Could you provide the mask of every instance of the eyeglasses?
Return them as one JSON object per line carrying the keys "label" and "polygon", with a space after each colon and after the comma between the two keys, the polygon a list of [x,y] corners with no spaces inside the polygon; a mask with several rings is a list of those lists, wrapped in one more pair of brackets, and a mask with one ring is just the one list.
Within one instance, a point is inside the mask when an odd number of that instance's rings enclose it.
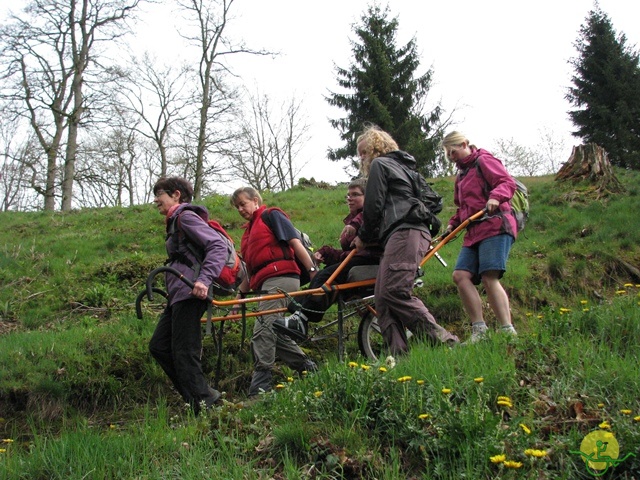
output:
{"label": "eyeglasses", "polygon": [[167,190],[162,190],[155,194],[154,193],[154,198],[156,199],[160,197],[161,195],[165,193],[169,196],[172,196],[172,192],[166,191]]}
{"label": "eyeglasses", "polygon": [[361,193],[350,193],[352,194],[347,194],[345,198],[347,199],[360,197],[365,195]]}

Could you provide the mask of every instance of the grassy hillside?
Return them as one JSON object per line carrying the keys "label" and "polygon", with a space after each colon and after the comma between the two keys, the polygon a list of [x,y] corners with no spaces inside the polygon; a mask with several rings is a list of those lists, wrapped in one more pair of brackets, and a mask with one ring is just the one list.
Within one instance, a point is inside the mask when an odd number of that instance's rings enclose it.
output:
{"label": "grassy hillside", "polygon": [[[133,300],[142,289],[148,272],[164,262],[163,221],[152,205],[61,213],[0,213],[4,227],[0,238],[0,437],[17,442],[4,449],[8,461],[0,464],[0,478],[164,478],[167,465],[174,478],[188,478],[202,471],[221,478],[311,478],[301,472],[316,471],[314,478],[461,478],[524,478],[503,465],[486,460],[500,453],[523,461],[525,471],[538,472],[532,478],[578,478],[585,465],[568,450],[577,450],[581,437],[604,420],[613,422],[621,450],[640,452],[638,385],[639,308],[640,224],[636,219],[639,173],[617,171],[628,193],[596,200],[587,184],[558,184],[550,177],[523,178],[530,190],[532,210],[527,228],[514,247],[504,284],[512,300],[515,323],[521,335],[515,344],[496,338],[488,344],[446,351],[418,346],[396,368],[367,364],[351,343],[346,349],[353,366],[337,361],[333,342],[310,345],[308,352],[324,366],[310,381],[293,381],[287,368],[277,370],[283,388],[252,409],[237,410],[234,404],[243,399],[252,363],[240,322],[226,326],[221,384],[231,402],[206,418],[189,417],[146,350],[158,309],[145,302],[144,319],[136,319]],[[267,204],[282,207],[317,246],[336,243],[345,211],[345,186],[334,188],[299,187],[288,192],[264,195]],[[459,239],[441,249],[447,268],[432,260],[425,266],[424,287],[417,291],[441,323],[466,338],[469,329],[450,275],[461,243]],[[242,220],[224,197],[210,197],[203,202],[239,243]],[[452,213],[452,179],[438,179],[433,187],[445,196],[444,222]],[[205,371],[213,377],[215,370],[215,347],[212,337],[205,338]],[[539,462],[520,451],[534,446],[547,452]],[[628,460],[615,471],[637,474],[640,464]],[[67,466],[85,455],[95,469]],[[495,406],[499,395],[510,396],[511,410]],[[61,440],[60,451],[46,441],[53,436]],[[533,437],[524,435],[520,423],[534,429]]]}

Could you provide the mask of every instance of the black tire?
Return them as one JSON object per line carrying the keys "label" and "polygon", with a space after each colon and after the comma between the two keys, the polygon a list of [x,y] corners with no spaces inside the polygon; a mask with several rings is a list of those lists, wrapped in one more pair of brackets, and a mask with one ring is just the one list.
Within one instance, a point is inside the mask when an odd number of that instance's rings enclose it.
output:
{"label": "black tire", "polygon": [[374,314],[369,311],[367,311],[362,318],[358,330],[358,344],[362,355],[368,358],[372,361],[377,361],[381,354],[385,348],[385,344],[378,325],[377,318]]}

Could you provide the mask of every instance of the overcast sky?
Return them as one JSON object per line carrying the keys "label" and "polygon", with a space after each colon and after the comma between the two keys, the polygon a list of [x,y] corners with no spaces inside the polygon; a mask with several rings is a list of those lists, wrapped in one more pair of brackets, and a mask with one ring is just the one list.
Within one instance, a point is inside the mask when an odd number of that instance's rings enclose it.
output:
{"label": "overcast sky", "polygon": [[[589,11],[595,6],[593,0],[540,0],[533,2],[506,0],[390,0],[391,16],[397,16],[399,22],[398,41],[401,46],[415,36],[421,60],[420,75],[433,66],[434,84],[428,99],[441,102],[447,111],[455,110],[456,128],[463,131],[478,146],[492,148],[497,138],[513,138],[520,144],[533,148],[540,141],[540,129],[547,129],[565,141],[567,159],[573,145],[580,143],[570,136],[571,125],[567,118],[569,104],[563,99],[573,71],[567,61],[576,55],[574,43]],[[351,62],[350,40],[356,39],[351,25],[358,23],[370,2],[363,0],[325,0],[318,2],[299,0],[236,0],[233,7],[235,16],[233,34],[243,37],[249,46],[282,52],[278,58],[251,57],[235,58],[231,64],[248,86],[277,98],[288,99],[294,94],[304,102],[313,135],[302,155],[307,164],[302,175],[332,182],[347,179],[340,165],[325,159],[327,148],[341,146],[337,132],[328,124],[328,118],[340,118],[345,112],[328,106],[324,98],[330,91],[338,91],[334,66],[348,67]],[[600,0],[600,6],[609,16],[617,32],[624,32],[630,45],[640,45],[640,0]],[[171,29],[172,20],[164,16],[168,23],[161,30]]]}
{"label": "overcast sky", "polygon": [[[431,66],[434,71],[434,83],[428,99],[432,102],[440,101],[448,112],[455,111],[456,128],[466,133],[472,143],[490,149],[498,138],[514,138],[519,144],[533,148],[539,142],[541,129],[547,129],[566,142],[566,158],[577,141],[569,135],[572,127],[567,118],[568,104],[564,98],[573,71],[567,61],[576,55],[574,43],[589,11],[595,6],[593,0],[540,0],[533,2],[506,0],[390,0],[390,12],[399,20],[398,45],[404,45],[412,36],[416,38],[421,63],[418,73],[422,74]],[[331,91],[338,91],[334,66],[348,67],[351,63],[350,41],[356,38],[352,28],[371,2],[363,0],[325,0],[318,2],[303,0],[235,0],[232,9],[233,20],[229,33],[244,39],[249,47],[281,52],[278,57],[234,56],[231,66],[251,90],[270,95],[275,100],[287,100],[293,95],[302,100],[311,129],[311,139],[304,149],[300,161],[306,163],[301,176],[332,182],[348,180],[342,169],[343,164],[325,160],[327,148],[341,146],[337,132],[328,124],[328,118],[340,118],[345,112],[329,107],[324,97]],[[177,16],[169,10],[155,6],[146,23],[139,25],[140,33],[138,47],[179,62],[184,57],[180,37],[175,33]],[[640,45],[640,0],[599,0],[599,6],[610,18],[616,31],[625,34],[631,47]],[[0,0],[0,5],[15,9],[21,0]]]}

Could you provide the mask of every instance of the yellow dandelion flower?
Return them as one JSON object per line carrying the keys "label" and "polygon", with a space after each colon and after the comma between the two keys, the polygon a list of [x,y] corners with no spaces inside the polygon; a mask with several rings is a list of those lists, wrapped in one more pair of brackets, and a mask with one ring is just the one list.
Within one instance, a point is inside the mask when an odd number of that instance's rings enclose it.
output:
{"label": "yellow dandelion flower", "polygon": [[425,381],[423,380],[416,380],[417,385],[424,385]]}
{"label": "yellow dandelion flower", "polygon": [[362,364],[361,366],[362,370],[366,370],[365,371],[370,369],[371,367],[368,365]]}
{"label": "yellow dandelion flower", "polygon": [[424,420],[425,420],[431,417],[431,415],[426,413],[423,413],[418,416],[419,419]]}
{"label": "yellow dandelion flower", "polygon": [[302,375],[304,376],[308,374],[308,371],[304,370],[301,372],[300,371],[301,375]]}
{"label": "yellow dandelion flower", "polygon": [[635,286],[636,288],[640,288],[640,284],[636,284]]}
{"label": "yellow dandelion flower", "polygon": [[387,368],[383,366],[381,366],[380,368],[379,366],[379,370],[382,374],[383,373],[387,372]]}
{"label": "yellow dandelion flower", "polygon": [[402,376],[404,377],[399,377],[397,381],[400,383],[402,383],[410,381],[413,378],[410,376]]}
{"label": "yellow dandelion flower", "polygon": [[585,305],[589,302],[586,300],[582,300],[579,302],[583,305]]}
{"label": "yellow dandelion flower", "polygon": [[528,312],[524,315],[529,316],[531,316],[534,315],[530,312]]}
{"label": "yellow dandelion flower", "polygon": [[527,425],[521,423],[519,425],[526,434],[529,435],[531,434],[531,432],[530,428],[526,426]]}
{"label": "yellow dandelion flower", "polygon": [[562,313],[571,312],[571,309],[563,307],[562,307],[558,310]]}
{"label": "yellow dandelion flower", "polygon": [[604,406],[604,403],[598,403],[597,406],[599,408],[604,408],[605,404]]}
{"label": "yellow dandelion flower", "polygon": [[313,395],[317,398],[321,397],[323,394],[323,392],[321,391],[315,391]]}
{"label": "yellow dandelion flower", "polygon": [[539,319],[540,319],[544,318],[542,314],[541,314],[536,317]]}
{"label": "yellow dandelion flower", "polygon": [[582,311],[584,312],[588,312],[591,310],[588,308],[583,308]]}
{"label": "yellow dandelion flower", "polygon": [[286,387],[282,384],[278,384],[274,387],[278,390],[284,389]]}
{"label": "yellow dandelion flower", "polygon": [[602,429],[610,429],[611,427],[611,425],[606,421],[604,421],[598,426]]}
{"label": "yellow dandelion flower", "polygon": [[524,452],[525,455],[530,456],[537,458],[541,458],[547,455],[547,452],[544,450],[530,449],[526,449]]}
{"label": "yellow dandelion flower", "polygon": [[623,285],[625,288],[629,288],[634,287],[634,284],[630,283],[626,283]]}
{"label": "yellow dandelion flower", "polygon": [[0,448],[0,453],[5,453],[6,451],[6,449],[2,448]]}
{"label": "yellow dandelion flower", "polygon": [[640,416],[635,416],[633,420],[636,422],[640,422]]}
{"label": "yellow dandelion flower", "polygon": [[501,455],[497,455],[490,457],[490,461],[495,464],[499,464],[504,462],[506,459],[506,455],[502,454]]}
{"label": "yellow dandelion flower", "polygon": [[483,377],[476,377],[475,379],[474,377],[474,382],[477,383],[481,383],[485,380],[484,379]]}
{"label": "yellow dandelion flower", "polygon": [[508,401],[504,400],[499,400],[497,403],[497,405],[502,406],[509,407],[509,408],[513,407],[512,403]]}
{"label": "yellow dandelion flower", "polygon": [[451,393],[451,389],[447,388],[442,388],[441,392],[446,395],[446,394],[450,394]]}
{"label": "yellow dandelion flower", "polygon": [[511,402],[511,401],[510,397],[506,396],[498,396],[497,399],[497,401],[502,401]]}
{"label": "yellow dandelion flower", "polygon": [[15,441],[12,439],[2,439],[2,442],[1,443],[12,443]]}
{"label": "yellow dandelion flower", "polygon": [[621,409],[620,412],[621,414],[626,415],[630,415],[632,412],[632,410],[628,409]]}
{"label": "yellow dandelion flower", "polygon": [[503,464],[506,468],[517,469],[521,468],[523,464],[520,462],[508,460],[506,461],[504,461]]}
{"label": "yellow dandelion flower", "polygon": [[112,424],[110,424],[109,427],[111,429],[116,429],[116,425]]}
{"label": "yellow dandelion flower", "polygon": [[350,361],[348,364],[348,365],[350,368],[354,368],[358,367],[359,364],[356,362]]}
{"label": "yellow dandelion flower", "polygon": [[291,383],[295,380],[294,379],[293,377],[287,377],[287,382]]}
{"label": "yellow dandelion flower", "polygon": [[618,290],[614,293],[617,295],[621,295],[626,294],[626,290],[624,290],[620,289],[622,290]]}

